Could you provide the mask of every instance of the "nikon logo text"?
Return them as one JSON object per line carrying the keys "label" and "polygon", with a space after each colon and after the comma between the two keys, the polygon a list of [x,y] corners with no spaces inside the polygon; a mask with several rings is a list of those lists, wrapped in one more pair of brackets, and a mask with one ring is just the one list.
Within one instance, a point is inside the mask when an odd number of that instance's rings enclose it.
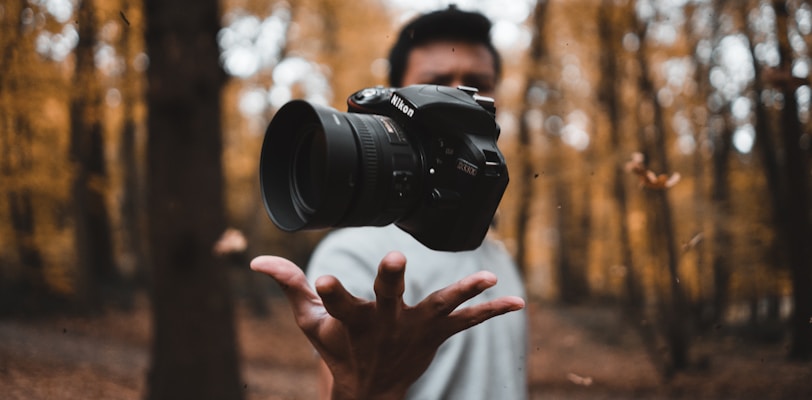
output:
{"label": "nikon logo text", "polygon": [[389,102],[396,108],[409,117],[412,117],[414,113],[414,109],[407,105],[404,100],[395,94],[393,94]]}

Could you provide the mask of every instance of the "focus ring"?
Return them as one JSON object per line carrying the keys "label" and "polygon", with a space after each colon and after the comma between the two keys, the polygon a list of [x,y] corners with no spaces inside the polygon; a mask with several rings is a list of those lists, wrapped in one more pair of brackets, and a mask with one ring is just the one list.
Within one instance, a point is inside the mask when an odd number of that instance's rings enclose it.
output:
{"label": "focus ring", "polygon": [[352,119],[352,124],[356,130],[361,150],[361,162],[363,170],[363,185],[361,189],[361,193],[368,192],[374,193],[378,182],[378,175],[379,165],[377,151],[377,147],[373,136],[372,129],[368,124],[366,118],[361,118],[352,114],[347,114],[348,119]]}

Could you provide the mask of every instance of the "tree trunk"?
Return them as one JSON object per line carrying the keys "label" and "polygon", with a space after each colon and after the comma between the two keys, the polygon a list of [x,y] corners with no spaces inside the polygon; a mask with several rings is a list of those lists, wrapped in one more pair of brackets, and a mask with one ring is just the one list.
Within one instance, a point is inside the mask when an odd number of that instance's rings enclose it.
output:
{"label": "tree trunk", "polygon": [[[779,205],[787,210],[781,215],[787,219],[780,225],[785,231],[784,237],[792,280],[793,304],[793,313],[791,321],[792,340],[789,351],[789,358],[803,360],[812,359],[812,252],[809,246],[809,241],[812,236],[812,222],[810,214],[810,164],[809,155],[801,147],[801,138],[803,127],[798,116],[798,103],[796,97],[797,86],[790,80],[781,87],[785,104],[781,112],[781,133],[783,141],[784,170],[783,174],[786,178],[786,187],[780,192],[783,199]],[[773,5],[776,16],[777,35],[781,60],[778,69],[789,76],[793,64],[792,53],[789,42],[789,33],[787,27],[790,22],[786,3],[778,0],[774,0]]]}
{"label": "tree trunk", "polygon": [[526,119],[527,109],[524,109],[521,114],[519,129],[519,146],[517,150],[519,163],[518,180],[518,201],[516,219],[516,248],[515,261],[523,277],[526,276],[529,268],[527,255],[528,243],[527,234],[531,216],[531,207],[534,195],[535,175],[533,169],[532,152],[531,148],[532,144],[531,135]]}
{"label": "tree trunk", "polygon": [[[613,28],[621,25],[613,17],[616,5],[612,0],[603,0],[599,13],[598,28],[602,43],[600,57],[602,74],[599,89],[599,98],[607,114],[609,125],[609,139],[613,163],[612,189],[614,204],[619,218],[617,243],[620,263],[624,268],[624,285],[625,293],[623,305],[623,315],[630,325],[635,328],[640,337],[650,361],[660,374],[664,376],[668,368],[665,360],[662,356],[657,345],[657,336],[652,324],[645,322],[651,319],[647,314],[645,294],[634,262],[630,233],[626,220],[629,214],[629,203],[625,182],[628,177],[624,170],[624,165],[630,155],[624,154],[621,124],[622,107],[619,100],[620,96],[619,86],[621,83],[620,62],[618,55],[624,53],[619,45],[621,41],[619,37],[622,33]],[[628,9],[621,8],[620,15],[630,15]]]}
{"label": "tree trunk", "polygon": [[104,157],[104,144],[102,122],[100,117],[102,109],[100,90],[94,62],[94,48],[96,41],[96,24],[92,2],[88,0],[80,1],[78,13],[79,40],[76,51],[76,68],[73,83],[73,92],[70,107],[71,129],[71,160],[74,166],[72,193],[75,229],[76,258],[78,274],[77,291],[81,306],[92,309],[101,307],[101,285],[111,285],[117,281],[118,273],[113,258],[110,223],[104,193],[104,186],[106,179],[106,167]]}
{"label": "tree trunk", "polygon": [[225,227],[222,166],[221,111],[220,97],[225,75],[219,66],[216,37],[219,25],[218,0],[180,0],[176,1],[146,0],[145,5],[147,54],[151,57],[148,72],[148,192],[149,241],[152,264],[152,291],[153,323],[152,362],[149,373],[147,399],[239,399],[243,397],[239,375],[233,309],[225,262],[212,255],[212,247]]}
{"label": "tree trunk", "polygon": [[[560,291],[560,299],[566,304],[575,304],[587,298],[589,290],[586,278],[587,265],[586,265],[588,246],[588,232],[583,231],[584,225],[588,225],[578,213],[587,213],[588,202],[583,203],[584,209],[578,210],[572,198],[573,185],[567,183],[562,170],[555,174],[554,192],[556,211],[556,226],[559,238],[556,251],[557,255],[556,263],[558,280]],[[560,142],[560,138],[553,138],[552,153],[560,154],[566,151]],[[565,165],[565,162],[558,161],[556,165]],[[561,159],[556,156],[552,156],[552,160]]]}
{"label": "tree trunk", "polygon": [[9,245],[13,248],[23,272],[19,282],[10,286],[4,281],[0,295],[0,312],[15,312],[39,309],[51,305],[40,302],[50,297],[50,291],[45,281],[43,256],[36,242],[33,202],[33,195],[30,189],[20,176],[25,176],[33,167],[33,157],[31,153],[33,146],[33,135],[26,116],[26,110],[14,99],[18,96],[24,96],[29,87],[25,87],[26,77],[29,72],[25,70],[28,59],[33,53],[33,46],[22,36],[23,25],[20,17],[27,4],[25,0],[16,0],[4,5],[7,20],[0,27],[2,50],[0,62],[0,109],[0,160],[0,174],[8,208],[7,212],[12,234]]}
{"label": "tree trunk", "polygon": [[122,198],[120,206],[122,237],[122,251],[130,264],[132,272],[132,280],[139,284],[145,284],[147,280],[147,265],[148,255],[144,235],[144,199],[143,166],[138,157],[141,144],[137,137],[139,124],[135,112],[136,106],[143,95],[141,74],[135,73],[132,67],[134,42],[134,36],[131,31],[136,26],[142,26],[140,20],[134,18],[142,13],[135,11],[135,6],[129,5],[122,13],[129,19],[122,32],[123,53],[126,60],[121,84],[123,116],[124,122],[121,133],[121,138],[118,151],[122,170]]}
{"label": "tree trunk", "polygon": [[532,25],[533,35],[531,44],[529,72],[525,84],[525,100],[521,113],[518,136],[519,144],[517,149],[519,164],[518,178],[519,182],[519,189],[516,222],[516,262],[523,275],[527,275],[528,267],[528,258],[527,254],[528,244],[527,233],[532,214],[531,209],[534,197],[535,179],[537,175],[534,171],[534,164],[532,147],[533,143],[527,119],[529,113],[535,105],[530,104],[528,97],[530,91],[543,77],[541,72],[544,66],[544,61],[547,57],[547,51],[542,33],[548,2],[544,1],[537,1],[535,7],[532,18]]}
{"label": "tree trunk", "polygon": [[[769,110],[763,101],[755,101],[754,106],[755,145],[754,150],[761,160],[761,167],[767,186],[767,195],[775,236],[768,245],[766,261],[772,263],[768,266],[776,273],[780,270],[786,269],[787,261],[786,248],[788,240],[785,236],[787,230],[784,225],[789,219],[788,211],[783,204],[783,193],[786,189],[786,185],[779,160],[781,141],[775,139],[778,135],[775,131],[774,124],[771,123]],[[747,33],[754,73],[753,90],[756,96],[760,96],[766,89],[769,84],[765,79],[765,75],[757,60],[755,47],[757,42],[753,31],[748,28]],[[773,288],[773,293],[780,293],[780,288]]]}
{"label": "tree trunk", "polygon": [[[719,226],[730,221],[718,219],[719,210],[713,210],[714,196],[719,197],[720,209],[726,211],[721,214],[728,218],[730,213],[728,171],[731,134],[727,123],[722,137],[724,149],[714,146],[713,160],[724,160],[724,170],[711,166],[713,192],[717,189],[715,185],[720,184],[719,193],[708,193],[705,174],[706,162],[706,155],[701,149],[707,140],[707,134],[714,138],[710,115],[704,114],[694,115],[694,126],[696,130],[693,135],[696,146],[692,154],[693,168],[693,198],[696,205],[706,204],[709,197],[712,207],[709,211],[699,205],[694,211],[697,235],[695,243],[683,249],[683,255],[692,250],[696,257],[696,276],[698,280],[698,289],[697,298],[691,306],[695,322],[700,329],[707,329],[720,321],[726,309],[729,292],[729,277],[732,272],[727,260],[731,253],[731,233],[727,225]],[[702,59],[694,52],[692,61],[695,66],[694,77],[697,86],[696,107],[707,108],[707,102],[714,90],[710,82],[710,73],[713,61]],[[703,40],[709,40],[717,47],[720,40],[722,24],[714,23],[709,30],[694,29],[692,24],[685,24],[685,35],[689,38],[690,48],[696,49]],[[725,2],[721,0],[714,0],[709,4],[692,7],[689,19],[694,19],[701,15],[709,14],[714,21],[723,15]],[[706,257],[702,248],[707,226],[719,227],[713,233],[713,245],[709,247],[710,274],[705,267]]]}
{"label": "tree trunk", "polygon": [[713,238],[713,247],[712,266],[714,281],[713,314],[715,323],[720,323],[723,319],[727,306],[731,268],[729,261],[732,248],[732,234],[730,230],[731,202],[729,194],[729,155],[731,147],[732,133],[730,124],[726,122],[721,132],[712,133],[714,140],[712,159],[712,201],[714,233]]}
{"label": "tree trunk", "polygon": [[[22,297],[20,302],[15,302],[11,304],[22,304],[23,311],[39,310],[53,306],[49,302],[51,294],[45,280],[44,269],[44,263],[41,252],[36,244],[34,212],[32,194],[28,188],[18,183],[20,187],[7,193],[11,223],[14,233],[18,258],[24,272],[21,290],[18,294]],[[14,147],[22,150],[17,156],[19,164],[3,168],[10,172],[19,174],[31,168],[30,155],[25,152],[32,147],[31,132],[23,116],[12,117],[15,122],[12,128],[16,142]]]}
{"label": "tree trunk", "polygon": [[[663,289],[668,291],[668,295],[664,295],[660,298],[661,302],[663,323],[672,368],[676,371],[686,369],[688,362],[689,336],[685,323],[688,319],[685,296],[680,285],[677,267],[678,260],[675,245],[675,227],[673,222],[672,211],[666,190],[645,190],[646,221],[649,231],[648,238],[652,260],[665,268],[666,283]],[[643,98],[648,99],[652,113],[650,122],[643,122],[639,128],[638,139],[640,146],[646,157],[646,166],[658,173],[670,173],[666,146],[666,127],[661,107],[658,102],[654,85],[649,76],[649,67],[645,49],[646,35],[648,27],[646,21],[640,21],[638,31],[641,47],[637,54],[640,71],[639,86]],[[652,131],[646,132],[649,127]]]}

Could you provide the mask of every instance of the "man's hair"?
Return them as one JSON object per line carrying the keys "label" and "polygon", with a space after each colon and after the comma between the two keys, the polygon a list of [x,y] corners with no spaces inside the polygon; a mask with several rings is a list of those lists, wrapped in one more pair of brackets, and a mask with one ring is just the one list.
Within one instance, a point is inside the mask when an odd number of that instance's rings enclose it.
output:
{"label": "man's hair", "polygon": [[450,5],[448,8],[422,15],[413,20],[403,27],[389,54],[389,85],[396,87],[401,87],[410,52],[415,48],[429,43],[444,40],[454,40],[474,44],[481,44],[487,47],[494,60],[494,68],[497,78],[501,72],[501,59],[492,42],[490,35],[491,23],[489,19],[480,13],[459,10],[455,5]]}

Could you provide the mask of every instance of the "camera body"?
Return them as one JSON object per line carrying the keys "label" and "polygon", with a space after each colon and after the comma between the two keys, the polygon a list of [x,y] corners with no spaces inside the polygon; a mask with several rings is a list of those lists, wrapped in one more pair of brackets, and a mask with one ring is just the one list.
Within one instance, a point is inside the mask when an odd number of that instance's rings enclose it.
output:
{"label": "camera body", "polygon": [[260,180],[267,211],[276,225],[287,232],[303,229],[345,226],[380,226],[394,223],[429,248],[444,251],[472,250],[479,246],[484,238],[509,180],[505,161],[496,144],[500,129],[495,120],[493,99],[476,95],[476,89],[464,87],[455,88],[433,85],[415,85],[397,89],[377,87],[362,89],[347,98],[349,112],[345,113],[299,101],[293,101],[282,107],[269,125],[264,141],[260,163]]}

